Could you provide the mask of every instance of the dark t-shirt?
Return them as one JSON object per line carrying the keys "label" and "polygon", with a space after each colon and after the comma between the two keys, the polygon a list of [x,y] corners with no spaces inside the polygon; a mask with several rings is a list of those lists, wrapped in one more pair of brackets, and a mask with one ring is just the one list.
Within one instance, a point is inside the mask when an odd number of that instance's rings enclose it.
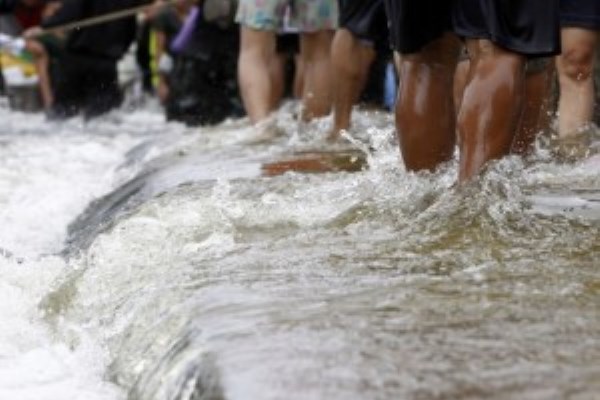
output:
{"label": "dark t-shirt", "polygon": [[600,30],[600,0],[561,0],[560,5],[561,23],[562,27],[575,27],[594,30]]}

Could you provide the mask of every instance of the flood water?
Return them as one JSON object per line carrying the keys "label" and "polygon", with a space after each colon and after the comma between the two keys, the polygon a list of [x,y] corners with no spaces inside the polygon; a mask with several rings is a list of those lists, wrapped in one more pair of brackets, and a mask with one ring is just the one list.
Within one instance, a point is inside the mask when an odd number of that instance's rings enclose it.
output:
{"label": "flood water", "polygon": [[288,106],[278,116],[284,135],[266,143],[253,142],[247,126],[239,120],[204,129],[165,123],[157,110],[120,111],[88,124],[76,119],[63,124],[47,123],[39,116],[0,111],[0,399],[62,400],[357,399],[599,399],[600,387],[600,158],[567,165],[554,162],[548,149],[541,145],[531,163],[511,157],[491,167],[484,177],[462,189],[454,187],[456,165],[451,165],[436,174],[412,175],[401,168],[390,116],[371,112],[357,114],[353,145],[367,152],[368,167],[361,171],[318,174],[289,173],[272,177],[261,174],[263,164],[292,157],[294,153],[330,149],[322,139],[327,122],[298,127]]}

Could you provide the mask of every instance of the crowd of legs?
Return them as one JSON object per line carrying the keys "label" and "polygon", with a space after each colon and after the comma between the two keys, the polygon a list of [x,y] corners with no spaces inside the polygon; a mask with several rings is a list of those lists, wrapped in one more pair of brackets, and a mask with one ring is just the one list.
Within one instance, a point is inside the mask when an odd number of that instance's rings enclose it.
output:
{"label": "crowd of legs", "polygon": [[[281,105],[285,90],[286,63],[289,55],[277,50],[282,34],[298,34],[299,50],[294,59],[296,73],[292,91],[302,105],[298,120],[305,122],[332,114],[332,122],[327,139],[335,142],[352,127],[352,111],[363,93],[371,67],[382,52],[394,62],[398,80],[395,121],[403,162],[408,171],[432,171],[453,158],[458,147],[459,181],[467,181],[478,175],[489,162],[511,154],[528,155],[532,150],[537,134],[548,126],[552,109],[551,90],[554,81],[558,83],[557,128],[559,140],[569,141],[584,136],[593,119],[595,100],[594,71],[599,43],[600,5],[596,0],[518,0],[510,2],[487,0],[454,0],[442,3],[437,0],[422,0],[414,4],[409,0],[238,0],[236,20],[239,24],[239,50],[237,62],[237,81],[243,106],[251,124],[261,127]],[[114,58],[108,45],[103,47],[102,59],[110,59],[105,68],[94,57],[82,62],[76,54],[67,54],[62,65],[65,81],[50,82],[48,48],[31,33],[25,47],[33,57],[39,78],[44,108],[56,110],[57,97],[70,109],[80,102],[76,94],[82,92],[95,104],[86,114],[102,113],[120,102]],[[184,24],[192,8],[204,5],[190,0],[180,0],[174,4],[179,26]],[[159,29],[158,54],[171,53],[169,29]],[[167,74],[159,76],[158,94],[164,104],[171,97]],[[56,0],[47,7],[48,19],[64,11]],[[88,65],[85,71],[70,64]]]}

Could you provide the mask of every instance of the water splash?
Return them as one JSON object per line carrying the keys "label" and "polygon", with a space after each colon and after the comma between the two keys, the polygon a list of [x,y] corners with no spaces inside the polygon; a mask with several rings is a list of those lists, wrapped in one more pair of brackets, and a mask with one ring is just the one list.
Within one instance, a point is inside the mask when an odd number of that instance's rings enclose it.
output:
{"label": "water splash", "polygon": [[[368,153],[368,169],[359,172],[313,175],[289,173],[273,178],[260,177],[260,163],[294,151],[325,147],[321,133],[327,120],[299,128],[288,111],[277,116],[285,134],[271,143],[244,145],[247,127],[235,121],[222,127],[190,131],[178,125],[164,125],[146,114],[116,115],[84,129],[107,133],[94,136],[65,133],[61,143],[77,163],[90,163],[89,176],[57,159],[47,158],[48,164],[64,166],[65,175],[86,177],[110,170],[105,179],[77,188],[83,193],[76,207],[65,200],[58,208],[61,221],[42,231],[35,245],[15,247],[27,256],[26,267],[34,266],[39,253],[59,250],[66,223],[92,198],[114,187],[115,191],[89,208],[72,230],[74,237],[85,237],[67,263],[57,257],[40,259],[42,264],[56,262],[46,275],[30,270],[8,287],[24,287],[21,298],[6,290],[7,309],[23,307],[35,323],[24,322],[18,311],[9,324],[17,331],[29,326],[33,340],[50,332],[54,344],[28,347],[46,350],[58,344],[60,357],[93,360],[71,381],[52,376],[47,379],[76,393],[70,398],[123,398],[124,393],[102,380],[102,374],[123,389],[131,399],[465,398],[560,398],[572,394],[591,399],[598,391],[600,277],[597,272],[600,230],[599,220],[577,212],[541,214],[532,208],[532,193],[559,188],[586,188],[588,196],[598,195],[598,172],[583,163],[567,166],[540,159],[530,165],[512,157],[492,165],[483,178],[464,188],[455,188],[455,162],[434,174],[409,174],[400,167],[389,115],[357,113],[351,142]],[[49,158],[55,143],[11,119],[12,129],[26,132],[22,139],[49,145],[39,153]],[[107,156],[104,162],[90,161],[80,150],[86,147]],[[92,381],[103,387],[89,396],[77,384]],[[34,179],[22,191],[33,197],[42,191]],[[45,386],[37,381],[23,385],[28,396]],[[149,117],[155,133],[136,130]],[[35,352],[31,358],[46,366],[53,362]],[[61,195],[73,190],[73,185],[52,186]],[[14,177],[45,176],[41,168]],[[3,201],[12,202],[14,211],[23,212],[7,191]],[[10,137],[3,146],[17,146],[22,142]],[[46,314],[42,324],[36,305],[40,303]],[[4,276],[14,276],[17,267],[12,263]],[[30,284],[33,276],[42,283],[37,291]],[[21,237],[34,236],[26,223]],[[16,162],[11,148],[3,159]],[[5,343],[19,343],[15,333]],[[6,352],[12,362],[20,355]],[[76,227],[94,226],[85,232]]]}

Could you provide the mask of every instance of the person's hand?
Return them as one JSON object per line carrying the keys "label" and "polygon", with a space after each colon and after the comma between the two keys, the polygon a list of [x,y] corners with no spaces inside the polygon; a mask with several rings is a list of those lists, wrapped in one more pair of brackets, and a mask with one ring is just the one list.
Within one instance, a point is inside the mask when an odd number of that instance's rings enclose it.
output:
{"label": "person's hand", "polygon": [[26,39],[34,39],[42,35],[43,31],[42,27],[36,26],[28,29],[24,32],[22,36]]}
{"label": "person's hand", "polygon": [[62,7],[62,2],[55,1],[47,3],[43,10],[42,14],[42,18],[44,19],[49,18],[56,14]]}

